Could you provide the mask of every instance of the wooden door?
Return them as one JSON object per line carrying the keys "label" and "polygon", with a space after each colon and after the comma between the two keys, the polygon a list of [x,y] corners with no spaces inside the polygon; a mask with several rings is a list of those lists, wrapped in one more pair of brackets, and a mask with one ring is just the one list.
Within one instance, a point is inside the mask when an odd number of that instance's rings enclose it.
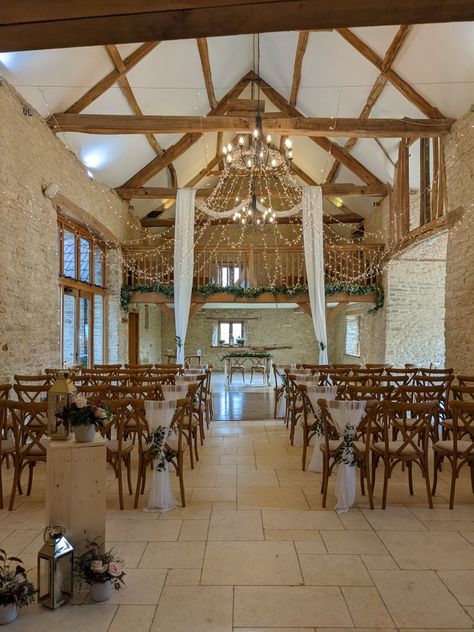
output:
{"label": "wooden door", "polygon": [[133,312],[129,313],[128,346],[128,360],[129,364],[139,364],[139,313]]}

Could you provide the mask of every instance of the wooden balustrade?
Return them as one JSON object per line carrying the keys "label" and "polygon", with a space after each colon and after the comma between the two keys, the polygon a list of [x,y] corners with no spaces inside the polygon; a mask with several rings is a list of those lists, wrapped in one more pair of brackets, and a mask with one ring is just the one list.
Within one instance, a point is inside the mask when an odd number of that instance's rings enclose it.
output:
{"label": "wooden balustrade", "polygon": [[[303,249],[294,247],[280,247],[273,249],[249,245],[234,249],[226,248],[195,248],[194,278],[193,282],[194,286],[217,284],[224,286],[237,285],[242,287],[285,286],[291,287],[307,283],[307,279]],[[378,274],[378,267],[383,256],[383,246],[376,244],[327,244],[325,248],[325,273],[326,283],[354,283],[366,286],[377,285],[379,281]],[[139,284],[173,284],[173,253],[171,249],[152,252],[138,248],[131,248],[124,251],[124,255],[129,268],[123,281],[128,285],[133,286]]]}

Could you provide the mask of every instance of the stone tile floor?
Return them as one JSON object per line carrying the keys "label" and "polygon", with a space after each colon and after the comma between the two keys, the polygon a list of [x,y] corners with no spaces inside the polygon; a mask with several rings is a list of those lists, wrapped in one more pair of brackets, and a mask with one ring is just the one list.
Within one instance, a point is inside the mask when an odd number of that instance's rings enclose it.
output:
{"label": "stone tile floor", "polygon": [[[118,510],[115,479],[109,472],[108,491],[107,541],[126,559],[127,586],[104,604],[92,604],[84,594],[82,605],[69,605],[52,612],[35,605],[25,608],[10,629],[14,632],[223,632],[317,632],[351,628],[360,630],[471,629],[474,623],[474,498],[466,472],[460,476],[455,511],[447,509],[449,482],[447,470],[442,474],[434,510],[428,510],[423,482],[417,474],[414,496],[409,497],[406,473],[399,471],[390,481],[387,511],[380,510],[380,471],[376,491],[376,510],[370,511],[366,498],[358,495],[358,507],[340,516],[334,512],[334,479],[329,487],[330,508],[321,510],[320,475],[301,471],[300,448],[290,447],[282,421],[213,421],[197,469],[185,471],[187,506],[165,514],[144,513],[145,497],[139,510],[132,510],[132,498],[126,497],[126,511]],[[21,557],[34,572],[43,527],[44,467],[38,465],[31,498],[19,497],[14,512],[0,511],[0,546]],[[12,472],[4,469],[4,490],[10,489]]]}

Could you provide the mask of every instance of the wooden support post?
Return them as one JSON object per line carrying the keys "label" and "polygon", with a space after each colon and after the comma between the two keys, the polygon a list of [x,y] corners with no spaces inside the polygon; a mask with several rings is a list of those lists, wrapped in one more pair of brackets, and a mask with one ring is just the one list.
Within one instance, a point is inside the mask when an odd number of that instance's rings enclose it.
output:
{"label": "wooden support post", "polygon": [[189,318],[190,319],[191,319],[202,309],[203,305],[203,303],[195,303],[190,305]]}
{"label": "wooden support post", "polygon": [[311,317],[312,315],[311,307],[309,302],[305,303],[299,303],[298,301],[298,309],[304,313]]}
{"label": "wooden support post", "polygon": [[431,196],[431,218],[435,220],[438,216],[438,208],[439,186],[439,138],[432,138],[432,145],[433,167],[432,171],[433,175],[432,179]]}
{"label": "wooden support post", "polygon": [[327,320],[327,324],[330,325],[333,323],[337,315],[346,308],[348,304],[344,302],[339,302],[336,306],[328,310]]}
{"label": "wooden support post", "polygon": [[162,313],[163,313],[169,318],[173,321],[174,321],[174,309],[169,307],[167,304],[163,303],[157,303],[158,307]]}
{"label": "wooden support post", "polygon": [[254,274],[254,247],[251,243],[248,247],[248,267],[249,283],[249,287],[255,287],[256,283],[255,284],[256,280]]}
{"label": "wooden support post", "polygon": [[430,186],[431,181],[430,174],[430,145],[428,139],[420,139],[420,226],[427,224],[431,219],[431,214],[430,209],[431,205]]}
{"label": "wooden support post", "polygon": [[410,210],[409,187],[409,165],[408,144],[405,139],[401,139],[399,147],[399,157],[398,162],[399,178],[398,182],[399,192],[399,210],[401,218],[401,238],[405,237],[410,232]]}

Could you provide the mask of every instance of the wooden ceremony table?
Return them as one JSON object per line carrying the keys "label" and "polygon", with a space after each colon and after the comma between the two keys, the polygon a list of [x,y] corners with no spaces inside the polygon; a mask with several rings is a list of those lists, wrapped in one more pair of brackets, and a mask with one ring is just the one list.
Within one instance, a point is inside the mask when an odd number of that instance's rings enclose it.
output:
{"label": "wooden ceremony table", "polygon": [[266,353],[259,354],[248,352],[250,353],[240,352],[230,352],[223,358],[224,362],[224,368],[225,386],[229,386],[230,374],[230,366],[238,366],[251,368],[253,366],[263,365],[265,367],[265,371],[264,375],[266,384],[270,385],[270,372],[272,356]]}

